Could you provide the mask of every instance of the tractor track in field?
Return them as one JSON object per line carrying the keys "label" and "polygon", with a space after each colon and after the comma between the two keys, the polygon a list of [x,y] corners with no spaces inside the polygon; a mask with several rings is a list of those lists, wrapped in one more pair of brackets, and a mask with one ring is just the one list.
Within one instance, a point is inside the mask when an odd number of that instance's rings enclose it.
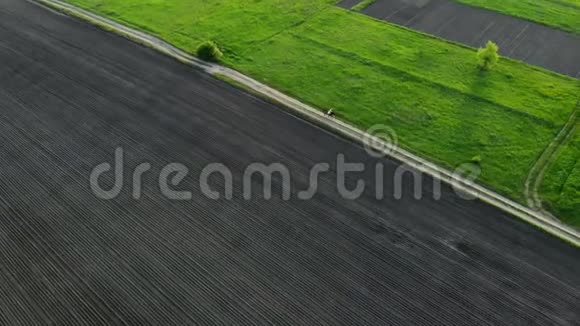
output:
{"label": "tractor track in field", "polygon": [[[557,218],[551,215],[551,213],[544,208],[539,189],[541,187],[545,174],[547,170],[558,156],[559,152],[569,139],[573,136],[575,128],[577,128],[577,119],[578,109],[575,109],[565,125],[551,143],[547,146],[545,151],[541,155],[530,170],[524,186],[524,195],[529,207],[547,216],[551,216],[555,221]],[[580,106],[580,99],[577,105]]]}

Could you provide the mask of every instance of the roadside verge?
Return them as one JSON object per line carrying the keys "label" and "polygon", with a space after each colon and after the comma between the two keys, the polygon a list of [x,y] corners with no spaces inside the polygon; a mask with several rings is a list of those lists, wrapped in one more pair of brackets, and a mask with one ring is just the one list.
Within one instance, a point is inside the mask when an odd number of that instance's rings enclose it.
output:
{"label": "roadside verge", "polygon": [[[165,54],[212,75],[222,75],[248,88],[281,104],[294,113],[312,122],[358,143],[362,143],[371,137],[363,131],[337,119],[328,117],[320,111],[234,70],[220,65],[204,62],[181,50],[155,37],[128,27],[72,5],[56,0],[37,0],[33,3],[41,4],[87,21]],[[435,164],[417,156],[403,149],[392,150],[388,144],[376,143],[376,150],[388,149],[385,154],[394,159],[402,162],[422,172],[430,175],[452,185],[458,190],[466,192],[479,199],[492,205],[552,234],[580,248],[580,233],[576,230],[500,195],[486,188],[467,180],[458,177],[453,173]]]}

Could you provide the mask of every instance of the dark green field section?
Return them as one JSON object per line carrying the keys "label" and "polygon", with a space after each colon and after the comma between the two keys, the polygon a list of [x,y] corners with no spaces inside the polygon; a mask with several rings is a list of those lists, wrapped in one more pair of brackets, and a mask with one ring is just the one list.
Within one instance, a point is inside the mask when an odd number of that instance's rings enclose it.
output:
{"label": "dark green field section", "polygon": [[[441,200],[431,198],[432,180],[424,182],[425,197],[419,200],[412,198],[410,180],[402,199],[375,200],[372,187],[357,201],[342,200],[335,190],[335,172],[323,173],[318,194],[311,200],[280,200],[279,178],[274,178],[275,199],[242,200],[239,180],[244,167],[253,162],[284,162],[292,172],[294,191],[307,189],[310,167],[319,162],[334,162],[338,153],[344,153],[350,162],[365,162],[369,169],[357,176],[370,183],[377,160],[370,158],[360,147],[336,137],[265,102],[145,48],[91,26],[24,1],[4,0],[0,5],[0,325],[66,324],[177,325],[193,324],[366,325],[400,324],[421,325],[573,325],[580,321],[580,251],[482,202],[463,200],[445,185]],[[125,149],[125,188],[119,197],[108,202],[95,198],[89,187],[89,174],[96,165],[113,161],[113,152],[119,145]],[[227,165],[234,173],[236,187],[233,200],[210,200],[200,193],[197,175],[205,165],[216,161]],[[170,201],[159,192],[157,180],[161,166],[178,161],[188,166],[191,173],[177,188],[194,191],[192,201]],[[148,161],[154,168],[145,175],[143,196],[139,201],[131,198],[130,178],[133,167]],[[399,163],[385,159],[387,186]],[[220,178],[210,181],[217,190],[222,184]],[[351,187],[357,175],[351,175],[348,181]]]}
{"label": "dark green field section", "polygon": [[[572,33],[563,31],[537,23],[485,9],[473,7],[448,0],[377,0],[361,12],[375,18],[387,21],[449,40],[474,47],[483,47],[487,41],[492,40],[498,44],[502,55],[550,70],[577,78],[580,77],[580,36]],[[338,5],[347,8],[352,8],[352,0],[344,0]]]}

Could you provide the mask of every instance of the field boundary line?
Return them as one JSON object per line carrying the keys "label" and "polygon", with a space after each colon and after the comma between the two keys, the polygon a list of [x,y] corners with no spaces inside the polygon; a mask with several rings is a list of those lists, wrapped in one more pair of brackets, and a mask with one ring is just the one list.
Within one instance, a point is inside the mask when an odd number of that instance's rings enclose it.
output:
{"label": "field boundary line", "polygon": [[[237,71],[221,65],[203,61],[180,49],[152,35],[139,31],[70,4],[57,0],[27,0],[33,3],[47,6],[89,22],[109,31],[113,32],[172,57],[181,62],[201,70],[211,75],[223,75],[284,106],[292,112],[317,125],[360,144],[370,137],[366,132],[343,121],[326,116],[323,112]],[[457,190],[466,192],[477,198],[557,237],[575,246],[580,248],[580,232],[573,228],[533,210],[469,180],[457,177],[454,173],[412,153],[402,148],[391,150],[389,144],[377,144],[377,150],[383,151],[386,156],[406,164],[421,172],[429,175],[451,185]]]}
{"label": "field boundary line", "polygon": [[563,146],[572,135],[576,127],[578,109],[575,108],[567,122],[553,140],[549,144],[530,170],[524,186],[524,195],[529,207],[544,214],[553,219],[557,219],[550,213],[544,209],[542,200],[539,194],[539,188],[543,181],[546,171],[557,157]]}

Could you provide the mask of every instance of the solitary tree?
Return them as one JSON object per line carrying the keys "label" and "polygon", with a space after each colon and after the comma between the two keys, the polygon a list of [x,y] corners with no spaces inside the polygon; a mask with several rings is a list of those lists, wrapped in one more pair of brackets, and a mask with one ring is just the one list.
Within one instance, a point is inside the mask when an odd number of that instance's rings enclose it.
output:
{"label": "solitary tree", "polygon": [[215,42],[211,41],[206,41],[199,45],[196,52],[198,57],[202,59],[203,60],[214,62],[219,62],[223,55],[223,54]]}
{"label": "solitary tree", "polygon": [[497,63],[499,59],[499,55],[498,52],[499,48],[496,43],[492,42],[493,41],[488,41],[485,48],[478,49],[477,55],[478,61],[478,65],[480,69],[486,71],[492,69]]}

